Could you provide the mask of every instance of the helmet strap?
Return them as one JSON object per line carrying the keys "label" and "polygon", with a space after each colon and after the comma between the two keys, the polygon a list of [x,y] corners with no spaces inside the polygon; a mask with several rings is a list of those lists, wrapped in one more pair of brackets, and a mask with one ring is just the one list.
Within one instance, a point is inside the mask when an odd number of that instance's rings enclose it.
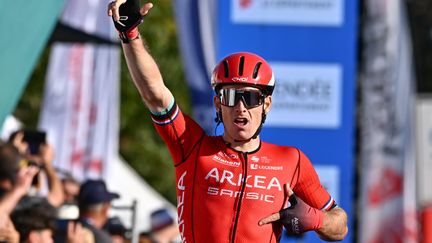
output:
{"label": "helmet strap", "polygon": [[222,123],[223,123],[222,115],[221,110],[220,111],[216,111],[216,118],[213,120],[216,122],[216,126],[214,132],[215,135],[218,135],[216,134],[218,126]]}
{"label": "helmet strap", "polygon": [[260,133],[263,125],[265,122],[266,118],[266,114],[264,108],[264,103],[262,107],[263,108],[262,111],[262,119],[260,125],[254,134],[251,138],[252,139],[256,139]]}

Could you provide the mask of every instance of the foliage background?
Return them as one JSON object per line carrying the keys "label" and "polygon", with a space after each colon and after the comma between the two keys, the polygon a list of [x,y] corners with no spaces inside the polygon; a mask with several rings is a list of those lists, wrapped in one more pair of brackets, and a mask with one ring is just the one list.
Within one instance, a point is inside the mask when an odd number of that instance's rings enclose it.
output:
{"label": "foliage background", "polygon": [[[123,55],[122,57],[121,77],[120,134],[120,154],[146,181],[171,202],[175,204],[175,178],[172,160],[166,147],[153,127],[149,114],[132,82]],[[162,0],[157,3],[140,27],[140,33],[145,39],[162,72],[166,84],[174,94],[177,102],[186,113],[190,113],[190,106],[189,93],[184,76],[178,45],[175,21],[174,22],[172,5],[170,0]],[[49,44],[40,59],[15,111],[14,114],[26,127],[33,128],[37,127],[39,113],[42,103],[45,75],[48,63],[50,48]]]}

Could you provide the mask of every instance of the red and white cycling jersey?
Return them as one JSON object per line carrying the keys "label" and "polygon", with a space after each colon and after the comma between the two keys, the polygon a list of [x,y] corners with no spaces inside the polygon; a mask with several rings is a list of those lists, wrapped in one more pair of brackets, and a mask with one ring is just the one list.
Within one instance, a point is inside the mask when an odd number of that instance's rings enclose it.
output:
{"label": "red and white cycling jersey", "polygon": [[256,151],[246,153],[237,151],[229,147],[220,136],[208,136],[199,125],[188,116],[183,114],[175,103],[170,111],[162,116],[151,115],[157,130],[167,145],[173,158],[176,171],[178,222],[183,242],[195,243],[228,242],[244,243],[257,242],[278,242],[282,231],[282,225],[277,223],[259,226],[257,221],[284,208],[287,199],[284,190],[284,184],[289,183],[295,194],[311,206],[320,209],[329,210],[335,202],[320,183],[319,179],[310,161],[298,148],[274,145],[263,141]]}

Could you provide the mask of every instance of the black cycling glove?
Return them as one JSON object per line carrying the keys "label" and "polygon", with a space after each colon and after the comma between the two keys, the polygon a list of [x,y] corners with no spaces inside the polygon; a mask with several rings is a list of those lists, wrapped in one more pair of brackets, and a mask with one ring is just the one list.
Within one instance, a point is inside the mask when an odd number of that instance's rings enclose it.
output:
{"label": "black cycling glove", "polygon": [[131,40],[139,38],[139,34],[137,26],[143,22],[143,17],[140,12],[140,0],[127,0],[124,4],[120,5],[119,9],[119,13],[120,17],[119,21],[114,21],[115,28],[118,30],[120,39],[125,43],[127,43]]}

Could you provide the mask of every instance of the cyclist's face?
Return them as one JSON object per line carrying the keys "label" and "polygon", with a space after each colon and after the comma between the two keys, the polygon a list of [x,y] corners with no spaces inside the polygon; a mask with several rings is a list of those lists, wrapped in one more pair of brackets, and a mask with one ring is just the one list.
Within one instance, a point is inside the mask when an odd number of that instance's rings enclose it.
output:
{"label": "cyclist's face", "polygon": [[263,104],[266,113],[269,111],[271,102],[271,97],[264,97],[259,89],[252,87],[230,85],[223,88],[219,96],[215,98],[215,104],[217,109],[222,111],[222,114],[224,126],[224,138],[229,142],[233,142],[234,140],[241,141],[246,140],[252,137],[260,125],[262,120]]}

